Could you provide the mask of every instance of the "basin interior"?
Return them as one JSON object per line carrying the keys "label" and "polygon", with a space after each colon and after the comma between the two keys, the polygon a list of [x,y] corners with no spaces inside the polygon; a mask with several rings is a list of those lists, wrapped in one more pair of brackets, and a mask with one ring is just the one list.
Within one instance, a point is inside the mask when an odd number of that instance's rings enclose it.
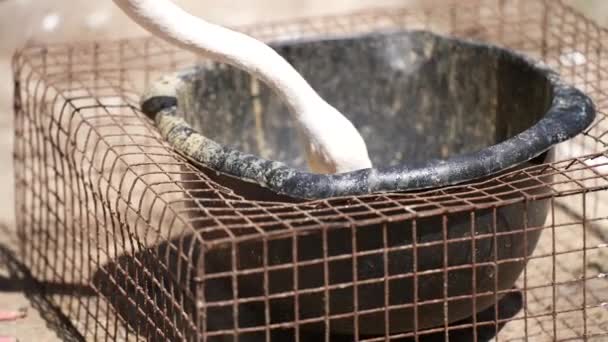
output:
{"label": "basin interior", "polygon": [[[490,47],[446,38],[422,31],[407,31],[328,39],[285,42],[271,45],[294,66],[321,96],[347,116],[360,131],[367,144],[374,165],[391,166],[447,157],[477,151],[508,139],[535,124],[548,110],[552,97],[550,83],[546,76],[524,61]],[[179,115],[184,117],[200,133],[220,143],[267,159],[278,160],[298,169],[307,170],[302,147],[289,112],[279,95],[244,72],[228,65],[215,63],[195,68],[187,79],[186,85],[178,90]]]}

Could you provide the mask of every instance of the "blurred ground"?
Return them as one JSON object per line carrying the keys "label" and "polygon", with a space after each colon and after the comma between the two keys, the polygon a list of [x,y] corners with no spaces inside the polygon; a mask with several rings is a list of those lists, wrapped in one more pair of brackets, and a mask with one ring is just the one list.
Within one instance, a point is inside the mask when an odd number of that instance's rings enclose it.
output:
{"label": "blurred ground", "polygon": [[[7,311],[29,306],[28,317],[20,321],[0,324],[0,336],[9,335],[18,336],[21,341],[52,341],[61,340],[49,326],[55,324],[53,317],[42,318],[36,308],[45,307],[43,303],[32,293],[29,300],[22,291],[28,288],[27,284],[10,277],[19,274],[18,265],[12,262],[10,249],[14,222],[12,158],[12,80],[10,68],[10,59],[15,49],[28,43],[37,42],[51,42],[73,40],[106,39],[144,34],[141,30],[130,22],[109,0],[97,1],[39,0],[0,0],[0,180],[3,190],[0,194],[0,267],[0,309]],[[181,0],[176,1],[192,12],[216,23],[231,25],[297,17],[335,13],[373,6],[387,6],[411,3],[417,0],[345,0],[337,1],[315,0],[302,1],[296,0],[257,0],[241,1],[233,0],[213,1],[207,0],[187,1]],[[568,0],[601,24],[608,25],[608,0]]]}

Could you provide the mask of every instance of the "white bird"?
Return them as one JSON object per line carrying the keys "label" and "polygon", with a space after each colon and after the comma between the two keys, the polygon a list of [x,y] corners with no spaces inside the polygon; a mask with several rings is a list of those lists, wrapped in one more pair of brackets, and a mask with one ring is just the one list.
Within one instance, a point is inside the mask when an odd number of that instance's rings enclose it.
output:
{"label": "white bird", "polygon": [[288,107],[303,138],[309,166],[312,172],[321,173],[340,173],[369,168],[372,166],[364,140],[351,122],[335,108],[322,99],[308,83],[291,65],[269,46],[247,35],[205,21],[188,13],[169,0],[113,0],[116,4],[133,20],[154,35],[184,49],[239,68],[259,79],[280,95]]}

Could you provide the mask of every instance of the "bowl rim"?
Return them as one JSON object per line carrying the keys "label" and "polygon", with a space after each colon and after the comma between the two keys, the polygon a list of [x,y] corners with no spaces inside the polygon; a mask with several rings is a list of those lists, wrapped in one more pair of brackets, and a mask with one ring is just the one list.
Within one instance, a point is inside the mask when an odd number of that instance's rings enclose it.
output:
{"label": "bowl rim", "polygon": [[[267,159],[226,146],[204,136],[194,129],[182,118],[177,115],[179,106],[177,96],[180,88],[204,66],[199,65],[167,74],[151,84],[142,95],[140,106],[142,112],[154,121],[162,136],[176,151],[194,164],[246,182],[255,183],[276,193],[298,199],[315,200],[336,197],[425,190],[460,184],[480,178],[488,177],[522,164],[540,155],[559,143],[572,138],[585,130],[595,119],[595,106],[590,98],[575,87],[564,83],[559,75],[543,63],[511,49],[484,42],[438,34],[427,30],[397,30],[387,34],[426,35],[433,39],[448,41],[475,49],[482,49],[516,61],[542,76],[548,80],[552,97],[550,106],[543,116],[533,125],[514,136],[503,141],[473,152],[386,167],[381,166],[338,174],[317,174],[291,167],[282,162]],[[303,42],[345,39],[357,39],[378,35],[387,35],[386,31],[342,36],[318,37],[277,41],[273,45],[280,46]]]}

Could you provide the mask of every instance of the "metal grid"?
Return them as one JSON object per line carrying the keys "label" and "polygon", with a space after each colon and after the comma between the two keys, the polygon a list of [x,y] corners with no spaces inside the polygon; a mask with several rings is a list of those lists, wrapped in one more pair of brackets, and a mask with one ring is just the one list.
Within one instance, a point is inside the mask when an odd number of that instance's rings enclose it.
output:
{"label": "metal grid", "polygon": [[[559,1],[525,0],[468,0],[418,8],[377,9],[344,16],[318,18],[240,28],[254,36],[267,40],[394,28],[425,28],[441,33],[482,40],[514,48],[541,59],[594,98],[599,113],[596,121],[584,134],[559,147],[559,161],[506,174],[492,180],[424,192],[374,195],[296,203],[249,201],[208,178],[173,151],[138,109],[139,94],[150,82],[165,73],[193,64],[195,57],[151,38],[31,47],[22,50],[14,57],[16,130],[15,159],[17,217],[21,257],[49,298],[87,340],[299,340],[424,340],[429,337],[455,341],[461,331],[471,331],[470,340],[484,340],[482,326],[498,332],[498,325],[507,324],[496,336],[496,341],[588,339],[598,341],[608,338],[608,288],[606,261],[608,256],[607,164],[608,128],[605,111],[608,104],[608,33]],[[453,245],[497,241],[501,235],[518,234],[526,241],[529,231],[543,231],[533,255],[479,262],[471,255],[469,263],[453,266],[448,261]],[[447,320],[451,302],[468,301],[475,313],[478,299],[522,293],[523,307],[516,315],[503,318],[496,305],[489,321],[476,317],[455,325]],[[527,263],[514,288],[477,292],[475,274],[496,272],[502,263]],[[451,272],[466,269],[472,273],[472,294],[450,295],[447,280]],[[510,232],[498,232],[496,213],[505,207],[516,207],[521,216],[522,226]],[[419,250],[439,247],[444,266],[434,270],[416,270]],[[442,222],[442,240],[417,242],[417,227],[434,218]],[[444,324],[436,327],[419,327],[418,319],[425,305],[441,305]],[[393,281],[412,279],[415,291],[411,302],[392,304]],[[443,298],[420,299],[418,283],[425,276],[445,284]],[[471,228],[468,238],[450,239],[449,226],[454,215],[468,217]],[[408,273],[390,273],[391,256],[406,251],[415,265]],[[546,222],[531,226],[526,219],[531,209],[543,200],[550,205]],[[412,330],[395,333],[392,311],[410,309]],[[380,307],[360,307],[360,295],[376,286],[384,296]],[[361,279],[358,271],[367,258],[380,258],[384,264],[374,277]],[[383,320],[384,333],[370,336],[359,330],[367,320]],[[479,235],[476,216],[493,212],[490,233]],[[332,280],[333,268],[353,269],[347,280]],[[390,234],[410,234],[412,243],[392,244]],[[331,309],[337,300],[348,300],[352,309],[340,313]],[[343,239],[349,247],[338,251],[329,249],[331,239]],[[324,310],[303,312],[300,307],[316,300]],[[290,313],[276,316],[273,306],[281,301]],[[331,333],[337,325],[353,332],[340,337]],[[290,253],[274,255],[275,246],[288,244]],[[221,285],[230,289],[228,296],[212,292]],[[376,241],[357,239],[371,229]],[[273,288],[273,276],[285,280],[283,287]],[[73,293],[52,290],[69,283]],[[244,311],[253,310],[259,315],[247,320]],[[320,275],[316,280],[301,276],[314,272]],[[302,251],[302,245],[319,247]]]}

